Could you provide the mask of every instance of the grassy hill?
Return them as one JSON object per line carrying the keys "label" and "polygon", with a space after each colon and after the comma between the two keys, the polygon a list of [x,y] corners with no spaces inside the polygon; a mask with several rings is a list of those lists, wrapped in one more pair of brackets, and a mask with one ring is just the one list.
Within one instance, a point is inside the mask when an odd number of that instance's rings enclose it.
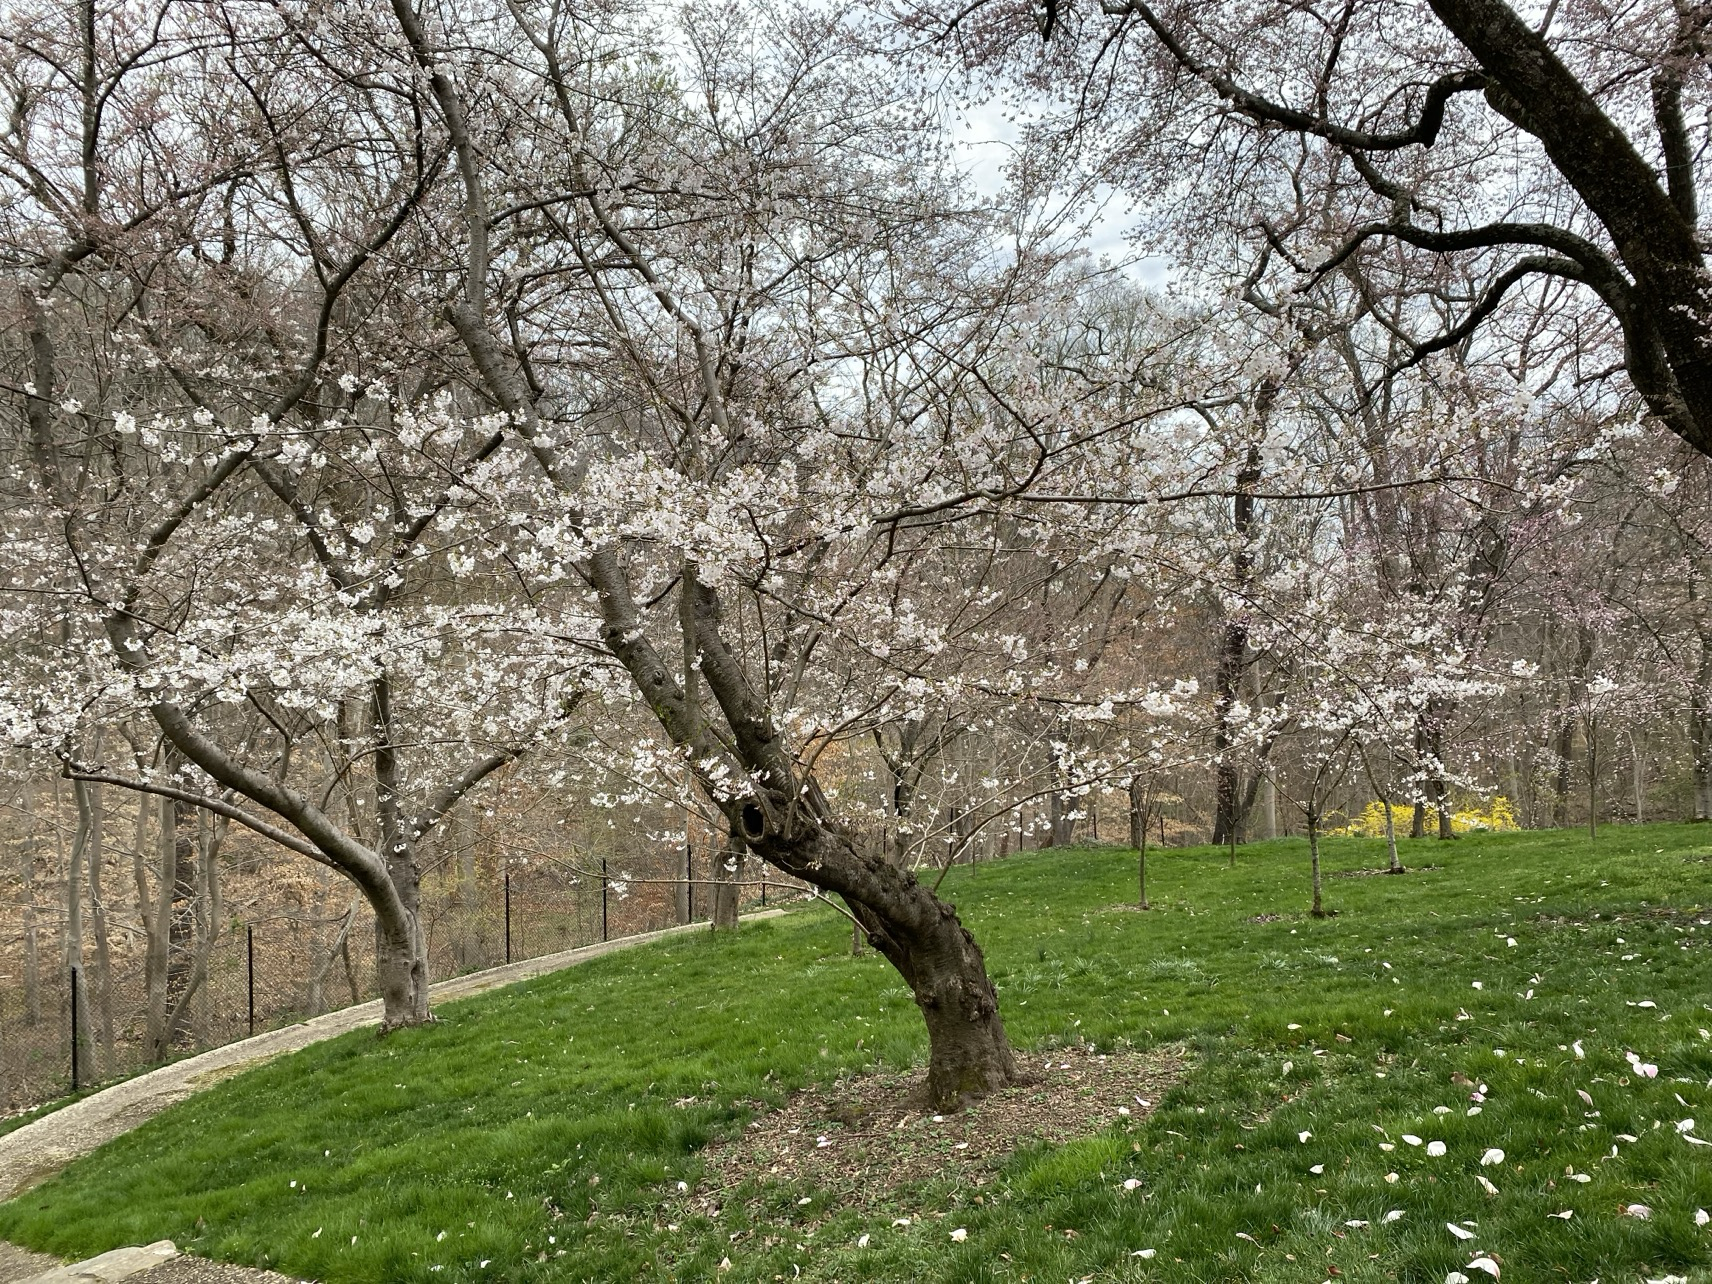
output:
{"label": "grassy hill", "polygon": [[1650,826],[1608,829],[1596,842],[1566,831],[1407,844],[1407,877],[1336,877],[1384,863],[1380,843],[1327,842],[1329,920],[1307,917],[1307,851],[1291,840],[1242,848],[1232,869],[1221,849],[1172,850],[1150,858],[1151,913],[1133,912],[1134,854],[1111,849],[1040,853],[952,873],[944,885],[985,947],[1018,1048],[1184,1046],[1191,1069],[1157,1108],[1060,1147],[1025,1146],[979,1191],[951,1175],[851,1193],[754,1182],[705,1211],[703,1147],[807,1083],[921,1060],[925,1039],[907,992],[877,956],[850,957],[847,922],[820,907],[747,928],[735,939],[693,938],[645,948],[442,1010],[438,1025],[385,1038],[356,1033],[248,1073],[180,1106],[0,1209],[0,1238],[69,1255],[170,1236],[193,1251],[327,1281],[581,1280],[1441,1280],[1485,1254],[1512,1280],[1712,1279],[1712,1231],[1695,1213],[1712,1207],[1712,1140],[1711,829]]}

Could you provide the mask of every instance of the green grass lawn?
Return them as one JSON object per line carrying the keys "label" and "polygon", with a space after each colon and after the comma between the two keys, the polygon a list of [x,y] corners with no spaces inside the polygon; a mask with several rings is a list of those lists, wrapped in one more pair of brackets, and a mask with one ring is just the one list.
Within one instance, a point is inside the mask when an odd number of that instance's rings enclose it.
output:
{"label": "green grass lawn", "polygon": [[[1712,1135],[1712,937],[1710,828],[1652,826],[1500,836],[1407,844],[1405,860],[1442,867],[1401,877],[1328,878],[1329,920],[1308,918],[1306,847],[1293,840],[1247,847],[1229,869],[1222,849],[1167,850],[1150,859],[1151,914],[1116,909],[1133,896],[1134,854],[1108,849],[1036,854],[953,873],[944,885],[987,950],[1014,1043],[1026,1050],[1085,1040],[1104,1049],[1183,1043],[1195,1067],[1154,1113],[1063,1147],[1026,1149],[981,1191],[947,1181],[850,1200],[807,1189],[754,1187],[702,1216],[677,1184],[697,1185],[699,1148],[797,1087],[871,1065],[919,1062],[926,1042],[908,994],[879,958],[849,956],[847,922],[818,907],[744,929],[736,939],[685,937],[440,1009],[439,1024],[384,1039],[358,1032],[265,1066],[180,1105],[0,1209],[0,1237],[69,1256],[167,1237],[196,1252],[326,1281],[619,1280],[1443,1281],[1481,1252],[1501,1263],[1505,1281],[1712,1279],[1712,1226],[1697,1226],[1696,1210],[1712,1207],[1712,1152],[1681,1134]],[[1325,844],[1329,871],[1383,864],[1381,843],[1346,839]],[[1659,1067],[1648,1079],[1625,1056]]]}

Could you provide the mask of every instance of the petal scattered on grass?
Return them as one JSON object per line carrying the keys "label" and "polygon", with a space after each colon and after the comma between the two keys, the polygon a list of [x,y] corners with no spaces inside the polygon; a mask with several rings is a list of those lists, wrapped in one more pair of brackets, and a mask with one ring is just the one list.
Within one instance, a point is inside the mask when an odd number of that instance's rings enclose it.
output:
{"label": "petal scattered on grass", "polygon": [[1627,1205],[1623,1211],[1624,1215],[1642,1220],[1650,1220],[1652,1213],[1651,1207],[1638,1203]]}
{"label": "petal scattered on grass", "polygon": [[1494,1147],[1487,1150],[1482,1154],[1480,1162],[1484,1166],[1491,1166],[1502,1164],[1505,1158],[1505,1152],[1501,1149]]}
{"label": "petal scattered on grass", "polygon": [[1454,1223],[1446,1222],[1446,1227],[1454,1236],[1461,1240],[1471,1240],[1475,1238],[1475,1233]]}

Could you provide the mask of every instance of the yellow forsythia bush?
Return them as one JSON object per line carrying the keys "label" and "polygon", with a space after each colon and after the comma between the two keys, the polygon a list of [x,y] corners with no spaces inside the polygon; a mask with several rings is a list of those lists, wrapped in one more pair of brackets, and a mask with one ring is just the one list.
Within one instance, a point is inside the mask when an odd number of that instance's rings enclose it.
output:
{"label": "yellow forsythia bush", "polygon": [[[1483,806],[1475,800],[1452,812],[1452,830],[1457,833],[1476,831],[1514,831],[1520,828],[1513,806],[1506,797],[1499,795]],[[1375,799],[1345,826],[1327,830],[1328,836],[1383,838],[1385,831],[1384,805]],[[1406,834],[1412,813],[1412,805],[1393,804],[1393,822],[1400,833]],[[1429,825],[1436,828],[1436,812],[1429,808]]]}

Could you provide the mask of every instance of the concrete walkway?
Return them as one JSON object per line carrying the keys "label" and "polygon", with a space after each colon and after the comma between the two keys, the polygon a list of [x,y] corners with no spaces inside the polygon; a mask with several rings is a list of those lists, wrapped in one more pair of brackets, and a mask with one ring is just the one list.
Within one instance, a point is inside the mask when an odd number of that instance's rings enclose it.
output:
{"label": "concrete walkway", "polygon": [[[138,1126],[170,1106],[229,1077],[282,1055],[361,1027],[379,1025],[382,1004],[377,999],[209,1051],[118,1083],[0,1137],[0,1202],[6,1201],[62,1170],[66,1165]],[[580,964],[607,954],[694,931],[709,931],[707,923],[692,923],[517,962],[431,985],[431,1004],[460,999]],[[743,916],[746,922],[776,917],[785,911],[774,908]]]}

